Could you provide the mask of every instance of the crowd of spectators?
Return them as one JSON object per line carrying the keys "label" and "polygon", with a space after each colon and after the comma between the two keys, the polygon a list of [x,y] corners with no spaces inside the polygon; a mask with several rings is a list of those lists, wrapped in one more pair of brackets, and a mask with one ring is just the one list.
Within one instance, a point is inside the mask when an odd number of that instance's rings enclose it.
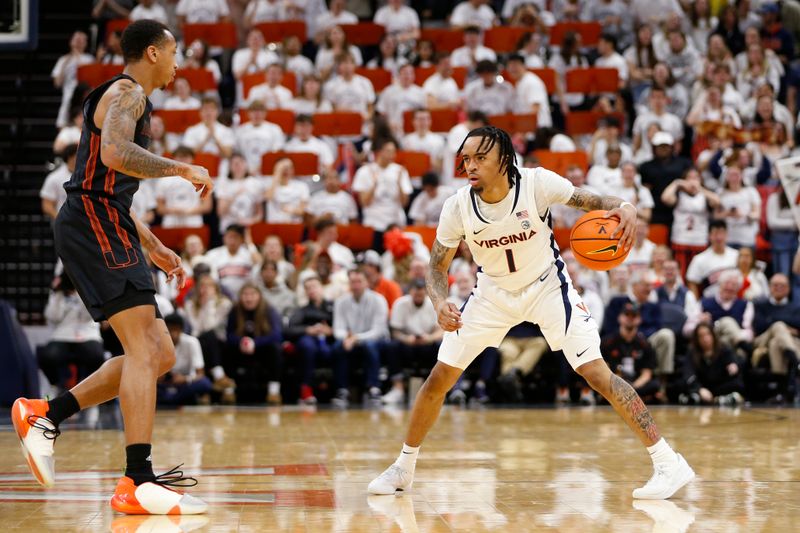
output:
{"label": "crowd of spectators", "polygon": [[[214,198],[204,201],[178,177],[142,182],[133,207],[141,220],[164,227],[211,227],[211,250],[194,235],[180,249],[192,280],[179,292],[154,270],[162,310],[177,348],[178,362],[158,388],[163,403],[325,401],[347,406],[356,391],[368,402],[403,403],[409,377],[427,375],[443,334],[424,288],[429,250],[408,225],[436,227],[443,202],[460,184],[454,156],[467,131],[505,113],[535,115],[538,128],[513,134],[519,166],[540,166],[539,150],[583,155],[563,171],[572,184],[632,202],[639,210],[638,243],[624,264],[607,273],[585,270],[563,249],[572,280],[603,335],[603,353],[614,372],[630,381],[648,402],[740,404],[746,398],[784,402],[796,398],[800,321],[798,226],[774,168],[776,160],[794,153],[800,78],[795,56],[800,30],[800,1],[728,3],[623,0],[467,0],[459,3],[389,0],[372,14],[369,1],[182,0],[176,2],[98,0],[92,14],[102,24],[121,17],[159,19],[179,31],[182,23],[235,22],[243,47],[234,51],[181,40],[179,66],[209,69],[219,88],[198,93],[184,77],[153,95],[152,152],[191,162],[200,154],[214,154],[219,162]],[[595,402],[593,393],[545,343],[535,324],[520,324],[498,348],[487,349],[450,394],[451,400]],[[87,88],[78,84],[77,67],[94,62],[120,64],[119,33],[107,32],[92,55],[86,33],[77,31],[53,71],[53,81],[64,93],[54,147],[59,165],[46,179],[41,191],[43,211],[52,218],[66,197],[61,186],[73,168],[83,119],[79,103]],[[64,277],[57,277],[46,317],[57,328],[52,341],[40,354],[42,368],[53,385],[64,385],[63,362],[75,362],[84,374],[97,366],[99,339],[115,355],[113,336],[106,325],[93,325]],[[568,73],[591,66],[617,69],[619,84],[615,92],[567,92]],[[361,136],[315,136],[315,113],[355,111],[365,119]],[[451,269],[451,299],[460,306],[475,283],[476,266],[463,242]],[[250,228],[260,222],[304,225],[303,240],[289,245],[273,235],[254,243]],[[264,176],[261,157],[275,151],[316,153],[319,167],[312,175],[298,175],[291,158],[279,158]],[[514,52],[501,53],[482,44],[485,33],[498,25],[525,28]],[[376,46],[355,46],[341,26],[362,20],[384,25],[386,33]],[[338,227],[357,223],[375,230],[371,249],[357,253],[338,242]],[[308,35],[272,42],[256,28],[259,22],[304,20]],[[557,46],[549,40],[556,22],[597,22],[602,32],[596,44],[584,45],[580,31],[567,31]],[[431,27],[463,29],[463,45],[450,52],[439,50],[420,31]],[[167,132],[158,110],[198,109],[198,122],[181,133]],[[601,117],[592,134],[567,136],[566,120],[577,111],[598,111]],[[429,172],[414,177],[397,159],[398,150],[427,153]],[[445,132],[433,132],[431,110],[457,110],[458,123]],[[581,212],[553,205],[552,222],[556,228],[570,228]],[[378,92],[359,67],[389,71],[394,83]],[[289,134],[265,118],[274,109],[291,110],[295,123]],[[554,70],[556,87],[549,93],[536,68]],[[245,94],[242,77],[261,72],[264,80]],[[434,73],[420,84],[417,67],[433,67]],[[467,69],[464,87],[453,76],[457,66]],[[404,130],[404,113],[411,111],[413,132]],[[657,227],[667,235],[657,243],[648,238]],[[286,72],[293,73],[296,87],[283,86]]]}

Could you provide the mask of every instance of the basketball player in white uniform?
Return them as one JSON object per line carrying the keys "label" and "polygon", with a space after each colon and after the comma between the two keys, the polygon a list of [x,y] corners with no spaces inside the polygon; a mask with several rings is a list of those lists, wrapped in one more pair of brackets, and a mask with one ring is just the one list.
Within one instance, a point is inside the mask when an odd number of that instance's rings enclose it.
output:
{"label": "basketball player in white uniform", "polygon": [[[416,398],[403,450],[395,463],[369,484],[368,491],[373,494],[393,494],[411,489],[416,460],[422,441],[437,418],[445,396],[468,365],[488,346],[497,347],[511,327],[523,321],[537,322],[552,350],[561,350],[574,369],[597,391],[605,397],[647,448],[653,462],[655,473],[645,486],[633,491],[633,497],[643,499],[667,499],[692,479],[695,474],[681,455],[676,454],[662,437],[645,405],[628,383],[611,372],[602,358],[597,324],[573,287],[549,225],[549,205],[560,203],[587,211],[602,210],[619,217],[620,246],[629,251],[635,238],[636,208],[614,197],[596,195],[575,187],[564,178],[543,168],[516,169],[511,141],[506,132],[490,125],[470,131],[459,152],[470,183],[445,202],[431,256],[427,287],[438,316],[438,322],[446,332],[438,356],[438,361]],[[461,309],[446,301],[448,269],[461,239],[466,241],[479,268],[477,285]]]}

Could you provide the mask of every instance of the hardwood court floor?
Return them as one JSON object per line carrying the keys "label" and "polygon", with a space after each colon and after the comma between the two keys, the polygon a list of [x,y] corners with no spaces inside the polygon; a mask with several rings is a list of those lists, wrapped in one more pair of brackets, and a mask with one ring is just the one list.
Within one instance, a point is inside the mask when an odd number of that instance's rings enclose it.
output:
{"label": "hardwood court floor", "polygon": [[503,409],[465,410],[448,407],[421,452],[413,493],[403,496],[367,497],[366,484],[395,458],[402,440],[407,411],[305,411],[296,409],[199,409],[158,413],[153,460],[161,472],[184,461],[186,472],[199,476],[200,484],[191,491],[212,503],[205,518],[129,517],[114,514],[107,503],[123,463],[123,436],[119,431],[65,431],[56,444],[58,481],[55,489],[42,490],[29,478],[13,432],[0,432],[0,530],[5,531],[188,531],[199,525],[198,531],[290,532],[461,531],[758,532],[800,531],[800,409],[655,408],[654,415],[668,438],[696,470],[699,478],[670,502],[633,502],[630,491],[648,479],[652,470],[648,455],[608,407],[589,409]]}

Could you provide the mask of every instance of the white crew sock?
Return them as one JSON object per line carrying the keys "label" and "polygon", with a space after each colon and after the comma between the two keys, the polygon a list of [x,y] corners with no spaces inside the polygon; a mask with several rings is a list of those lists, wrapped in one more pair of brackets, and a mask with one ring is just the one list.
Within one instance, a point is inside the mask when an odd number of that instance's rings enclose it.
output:
{"label": "white crew sock", "polygon": [[214,380],[215,381],[225,377],[225,374],[223,369],[219,364],[211,369],[211,374]]}
{"label": "white crew sock", "polygon": [[412,447],[404,444],[401,453],[395,463],[408,472],[413,472],[414,470],[420,447]]}
{"label": "white crew sock", "polygon": [[677,455],[663,437],[657,442],[657,443],[647,448],[654,466],[657,465],[667,465],[677,463]]}
{"label": "white crew sock", "polygon": [[280,393],[280,382],[274,381],[270,381],[268,384],[268,394],[271,395],[279,395]]}

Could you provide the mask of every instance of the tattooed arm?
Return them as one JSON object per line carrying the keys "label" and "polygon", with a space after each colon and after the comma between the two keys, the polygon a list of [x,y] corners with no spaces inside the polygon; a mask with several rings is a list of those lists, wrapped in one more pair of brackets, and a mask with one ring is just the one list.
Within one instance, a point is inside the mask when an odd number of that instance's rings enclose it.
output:
{"label": "tattooed arm", "polygon": [[119,80],[102,97],[95,114],[95,123],[102,123],[100,155],[103,165],[140,179],[156,178],[177,175],[193,183],[198,191],[202,191],[201,196],[206,197],[214,187],[204,167],[189,165],[158,156],[133,142],[137,120],[145,113],[146,97],[142,87],[128,80]]}
{"label": "tattooed arm", "polygon": [[628,250],[635,245],[637,216],[637,209],[629,203],[622,206],[624,200],[611,196],[601,196],[576,187],[572,196],[566,205],[586,211],[601,210],[607,211],[606,218],[617,216],[621,221],[610,237],[614,238],[619,235],[620,243],[624,250]]}
{"label": "tattooed arm", "polygon": [[455,331],[461,327],[460,312],[454,304],[447,302],[448,290],[448,269],[458,248],[447,248],[436,239],[431,251],[429,270],[426,276],[427,292],[437,312],[439,325],[446,331]]}

